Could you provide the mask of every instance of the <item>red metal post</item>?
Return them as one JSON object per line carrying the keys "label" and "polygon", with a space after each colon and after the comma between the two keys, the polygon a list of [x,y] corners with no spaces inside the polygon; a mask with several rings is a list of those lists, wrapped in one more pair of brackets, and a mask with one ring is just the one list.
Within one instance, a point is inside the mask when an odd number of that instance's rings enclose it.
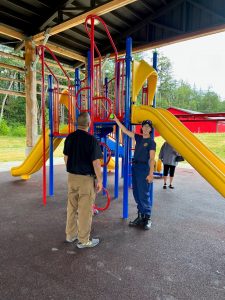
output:
{"label": "red metal post", "polygon": [[45,69],[44,60],[44,50],[42,47],[41,52],[42,70],[42,86],[41,95],[42,113],[42,126],[43,144],[43,156],[42,154],[43,160],[43,179],[42,177],[43,185],[43,204],[46,205],[47,200],[46,193],[47,189],[46,178],[46,155],[45,151],[46,145],[46,141],[45,134],[46,136],[45,129],[45,84],[44,86],[45,80],[45,74],[44,67]]}

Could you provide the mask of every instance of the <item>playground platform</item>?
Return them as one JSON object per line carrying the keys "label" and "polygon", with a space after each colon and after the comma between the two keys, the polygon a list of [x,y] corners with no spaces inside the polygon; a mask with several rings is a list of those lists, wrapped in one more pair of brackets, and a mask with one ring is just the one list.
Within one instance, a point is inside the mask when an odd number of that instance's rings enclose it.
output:
{"label": "playground platform", "polygon": [[[175,190],[162,190],[163,179],[155,179],[154,190],[154,207],[152,219],[153,223],[150,232],[128,227],[128,220],[121,219],[122,211],[121,199],[113,200],[108,210],[94,217],[93,226],[93,236],[100,237],[101,243],[94,249],[78,249],[73,245],[63,243],[65,237],[64,232],[66,216],[66,197],[67,189],[65,167],[59,164],[55,169],[55,197],[47,199],[47,207],[42,206],[42,172],[35,173],[28,182],[12,177],[9,172],[0,172],[0,218],[1,222],[0,239],[0,259],[1,263],[0,274],[0,299],[8,300],[55,299],[75,300],[96,299],[100,300],[117,299],[124,300],[128,299],[173,300],[177,299],[216,300],[225,299],[225,200],[193,169],[177,168],[174,184]],[[131,191],[130,192],[129,214],[131,219],[135,216],[136,210]],[[113,172],[109,177],[111,195],[113,186]],[[119,188],[122,192],[122,180]]]}

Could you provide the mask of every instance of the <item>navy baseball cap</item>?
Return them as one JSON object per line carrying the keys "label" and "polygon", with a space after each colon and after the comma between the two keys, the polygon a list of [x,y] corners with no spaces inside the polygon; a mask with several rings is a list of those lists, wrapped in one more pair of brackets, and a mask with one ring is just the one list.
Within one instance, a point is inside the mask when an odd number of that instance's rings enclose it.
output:
{"label": "navy baseball cap", "polygon": [[142,127],[145,125],[149,125],[152,129],[152,121],[150,120],[144,120],[142,123]]}

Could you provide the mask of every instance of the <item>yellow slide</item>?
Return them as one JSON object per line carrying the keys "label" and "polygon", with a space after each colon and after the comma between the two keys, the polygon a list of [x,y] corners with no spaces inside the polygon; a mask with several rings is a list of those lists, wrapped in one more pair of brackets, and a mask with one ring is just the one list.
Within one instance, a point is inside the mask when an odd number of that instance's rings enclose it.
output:
{"label": "yellow slide", "polygon": [[[42,167],[43,163],[43,137],[41,136],[29,154],[21,165],[17,167],[13,167],[11,170],[11,175],[14,176],[21,176],[22,179],[29,179],[31,174],[32,174],[38,171]],[[45,139],[46,145],[45,149],[46,153],[46,161],[49,157],[49,136],[50,132],[49,129],[46,129],[45,134]],[[65,105],[68,109],[68,91],[64,90],[61,95],[60,99],[60,103]],[[53,140],[53,144],[54,150],[56,149],[62,140],[61,138],[54,138]],[[68,126],[66,126],[62,129],[61,133],[67,133],[68,131]]]}
{"label": "yellow slide", "polygon": [[115,160],[111,157],[107,166],[108,170],[109,171],[113,171],[115,168]]}
{"label": "yellow slide", "polygon": [[[29,179],[31,174],[32,174],[36,172],[42,167],[43,163],[43,154],[42,156],[43,150],[43,137],[41,136],[32,150],[21,165],[17,167],[13,167],[11,170],[11,175],[14,176],[21,176],[22,179]],[[45,147],[46,155],[46,161],[49,157],[49,135],[50,131],[46,129],[45,135],[46,149]],[[53,144],[54,150],[56,149],[62,140],[62,139],[58,138],[54,138],[53,140]],[[63,130],[63,131],[67,132],[67,125]]]}
{"label": "yellow slide", "polygon": [[158,109],[141,105],[143,106],[132,106],[132,123],[137,124],[141,123],[144,119],[152,119],[153,125],[165,140],[166,140],[199,172],[224,198],[225,196],[225,164],[192,134],[185,126],[170,113],[167,111],[162,109]]}

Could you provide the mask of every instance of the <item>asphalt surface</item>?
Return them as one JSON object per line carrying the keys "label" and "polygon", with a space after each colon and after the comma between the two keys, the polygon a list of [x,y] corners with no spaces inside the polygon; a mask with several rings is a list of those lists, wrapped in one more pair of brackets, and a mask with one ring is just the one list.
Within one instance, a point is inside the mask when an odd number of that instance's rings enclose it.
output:
{"label": "asphalt surface", "polygon": [[[109,209],[94,217],[92,236],[101,238],[101,242],[95,249],[76,249],[76,244],[68,245],[64,243],[65,236],[66,204],[67,193],[66,174],[63,166],[55,166],[55,196],[48,199],[45,208],[42,204],[42,173],[38,172],[27,182],[10,176],[9,172],[0,173],[0,300],[25,299],[72,299],[119,299],[123,300],[130,299],[173,300],[177,299],[216,300],[225,299],[225,201],[194,169],[177,169],[174,185],[175,190],[162,190],[163,183],[161,179],[155,179],[154,188],[154,205],[152,219],[153,223],[150,231],[128,227],[128,220],[122,220],[122,179],[120,186],[120,199],[112,201]],[[129,206],[129,218],[134,218],[136,214],[136,208],[133,200],[132,191],[130,189]],[[109,190],[112,195],[114,174],[109,174]]]}

